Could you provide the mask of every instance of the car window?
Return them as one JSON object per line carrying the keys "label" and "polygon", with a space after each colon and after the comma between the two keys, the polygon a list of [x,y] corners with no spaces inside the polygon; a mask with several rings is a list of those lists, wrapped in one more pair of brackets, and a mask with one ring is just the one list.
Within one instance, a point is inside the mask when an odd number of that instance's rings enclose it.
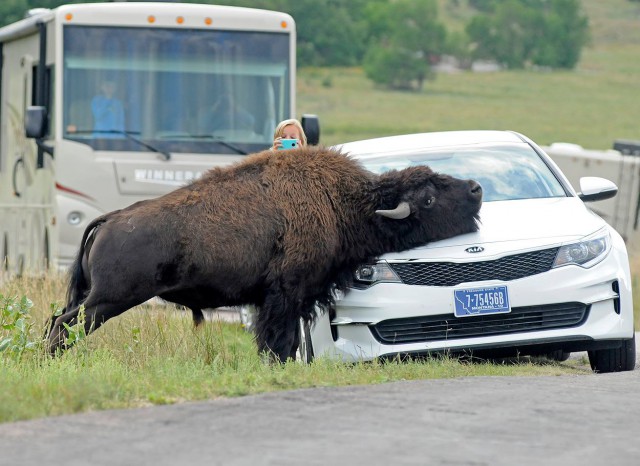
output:
{"label": "car window", "polygon": [[379,173],[394,169],[398,170],[415,165],[428,165],[436,172],[448,174],[462,179],[473,179],[479,182],[483,188],[485,201],[509,200],[566,196],[565,190],[538,154],[528,146],[501,145],[492,147],[468,147],[440,150],[398,154],[389,154],[379,157],[368,157],[362,162],[369,170]]}

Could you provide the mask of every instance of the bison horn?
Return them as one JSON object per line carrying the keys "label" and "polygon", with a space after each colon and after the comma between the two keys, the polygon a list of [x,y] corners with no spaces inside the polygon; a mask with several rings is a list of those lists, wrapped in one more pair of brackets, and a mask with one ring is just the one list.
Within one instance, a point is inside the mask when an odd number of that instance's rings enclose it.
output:
{"label": "bison horn", "polygon": [[376,210],[375,213],[379,215],[397,220],[407,218],[411,212],[410,207],[408,203],[403,201],[399,203],[395,209],[387,210]]}

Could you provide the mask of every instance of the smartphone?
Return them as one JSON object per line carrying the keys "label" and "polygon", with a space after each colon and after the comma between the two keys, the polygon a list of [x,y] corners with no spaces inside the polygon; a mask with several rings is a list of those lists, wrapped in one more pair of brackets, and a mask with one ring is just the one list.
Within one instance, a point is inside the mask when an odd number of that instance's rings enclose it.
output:
{"label": "smartphone", "polygon": [[298,147],[298,143],[297,139],[281,139],[281,145],[280,149],[283,150],[289,149],[293,149]]}

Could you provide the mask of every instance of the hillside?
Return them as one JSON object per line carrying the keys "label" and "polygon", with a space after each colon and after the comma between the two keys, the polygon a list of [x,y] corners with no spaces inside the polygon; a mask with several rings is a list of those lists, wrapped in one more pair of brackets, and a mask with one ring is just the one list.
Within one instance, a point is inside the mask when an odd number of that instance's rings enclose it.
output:
{"label": "hillside", "polygon": [[594,46],[599,47],[627,45],[640,45],[640,3],[627,0],[582,0],[585,10],[589,16]]}
{"label": "hillside", "polygon": [[[371,137],[410,132],[477,128],[482,129],[509,129],[522,132],[542,144],[562,141],[575,143],[590,149],[609,149],[615,139],[640,139],[640,4],[622,0],[582,0],[591,24],[592,44],[586,49],[576,71],[517,71],[440,73],[419,93],[391,91],[376,87],[366,79],[360,68],[340,69],[301,69],[298,74],[298,113],[316,113],[321,119],[323,143],[330,144]],[[442,18],[451,28],[462,27],[470,13],[461,0],[459,10],[453,10],[448,1],[441,9]]]}

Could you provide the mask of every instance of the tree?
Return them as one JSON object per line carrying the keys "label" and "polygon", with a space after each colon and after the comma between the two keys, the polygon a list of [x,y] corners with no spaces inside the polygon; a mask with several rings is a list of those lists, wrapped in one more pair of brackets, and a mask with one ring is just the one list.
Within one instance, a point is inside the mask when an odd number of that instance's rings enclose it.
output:
{"label": "tree", "polygon": [[30,9],[41,8],[55,8],[63,4],[82,3],[94,3],[99,0],[2,0],[0,3],[0,27],[20,20],[24,18],[26,14]]}
{"label": "tree", "polygon": [[370,26],[372,42],[364,58],[363,65],[366,75],[376,83],[395,89],[410,89],[421,90],[425,80],[434,76],[430,66],[439,58],[445,47],[446,31],[444,27],[437,19],[437,4],[435,0],[396,0],[370,6],[367,12]]}
{"label": "tree", "polygon": [[367,2],[363,0],[292,0],[281,11],[286,11],[293,16],[297,24],[298,48],[298,57],[300,66],[351,66],[360,64],[366,49],[366,41],[369,31],[368,25],[362,13]]}
{"label": "tree", "polygon": [[[574,68],[580,58],[582,49],[589,40],[588,19],[581,11],[581,0],[466,0],[478,12],[466,27],[465,34],[455,33],[448,37],[444,28],[437,18],[438,0],[223,0],[184,0],[196,3],[224,4],[288,12],[296,21],[298,42],[297,57],[299,66],[350,66],[362,64],[368,76],[377,83],[394,88],[409,89],[421,89],[425,80],[433,76],[431,65],[444,53],[453,54],[467,64],[478,58],[493,59],[510,68],[519,68],[534,65],[557,68]],[[38,7],[54,8],[65,3],[95,2],[101,0],[1,0],[0,5],[0,22],[6,24],[22,19],[28,9]]]}
{"label": "tree", "polygon": [[557,68],[573,69],[580,59],[582,48],[589,42],[589,29],[588,18],[580,13],[580,4],[578,0],[552,0],[548,6],[542,34],[535,52],[532,57],[532,64]]}
{"label": "tree", "polygon": [[490,12],[494,10],[495,6],[495,0],[468,0],[469,6],[483,12]]}
{"label": "tree", "polygon": [[[297,40],[297,57],[299,66],[351,66],[360,64],[367,47],[367,38],[369,34],[369,27],[363,12],[368,4],[387,3],[388,0],[251,0],[225,0],[224,4],[280,11],[290,14],[296,22]],[[221,3],[218,1],[212,0],[205,3]]]}
{"label": "tree", "polygon": [[535,33],[539,20],[537,12],[518,0],[506,0],[496,5],[494,13],[475,16],[466,27],[466,32],[475,46],[474,58],[485,59],[493,59],[510,68],[522,68],[533,53]]}
{"label": "tree", "polygon": [[547,66],[554,68],[573,68],[578,63],[582,49],[589,40],[589,27],[587,17],[581,12],[579,0],[506,0],[493,3],[493,11],[489,14],[479,14],[470,21],[465,30],[474,46],[474,57],[492,59],[510,68],[522,68],[529,65]]}
{"label": "tree", "polygon": [[384,85],[392,89],[411,90],[422,88],[422,84],[428,73],[429,69],[425,61],[421,57],[414,54],[406,49],[396,49],[381,47],[379,48],[373,47],[367,53],[363,67],[367,76],[376,83]]}
{"label": "tree", "polygon": [[25,16],[24,15],[28,9],[27,0],[5,0],[0,3],[0,25],[4,25],[12,23],[21,19]]}

